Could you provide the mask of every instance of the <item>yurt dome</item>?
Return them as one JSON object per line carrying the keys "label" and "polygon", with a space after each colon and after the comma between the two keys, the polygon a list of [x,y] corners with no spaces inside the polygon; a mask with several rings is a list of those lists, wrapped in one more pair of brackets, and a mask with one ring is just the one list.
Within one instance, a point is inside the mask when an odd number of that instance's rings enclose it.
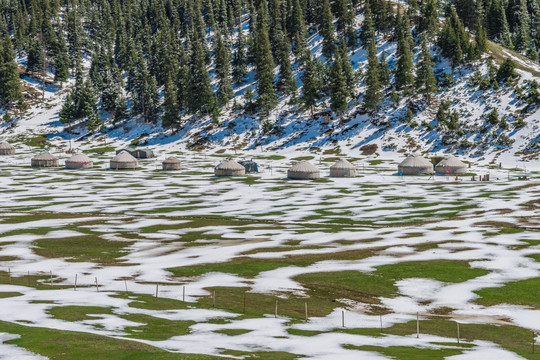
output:
{"label": "yurt dome", "polygon": [[245,175],[245,167],[240,164],[237,162],[231,159],[227,159],[214,168],[214,173],[215,171],[215,176],[234,176]]}
{"label": "yurt dome", "polygon": [[181,168],[181,161],[175,157],[169,157],[162,162],[162,169],[165,170],[180,170]]}
{"label": "yurt dome", "polygon": [[113,169],[117,170],[136,169],[138,168],[138,163],[137,159],[136,159],[126,151],[123,151],[111,159],[110,164],[110,168]]}
{"label": "yurt dome", "polygon": [[295,164],[288,170],[287,174],[288,178],[301,180],[306,179],[320,179],[320,172],[318,168],[317,168],[308,161],[303,160]]}
{"label": "yurt dome", "polygon": [[330,167],[330,176],[333,177],[354,177],[356,174],[356,170],[354,166],[348,160],[344,159],[340,159]]}
{"label": "yurt dome", "polygon": [[0,142],[0,155],[11,155],[15,154],[15,148],[10,144],[4,141]]}
{"label": "yurt dome", "polygon": [[420,155],[413,155],[406,158],[403,162],[398,165],[398,173],[405,175],[412,175],[429,174],[433,173],[433,164],[429,161]]}
{"label": "yurt dome", "polygon": [[65,161],[65,167],[68,169],[83,169],[92,168],[93,166],[93,160],[90,159],[87,155],[82,153],[74,154],[74,155]]}
{"label": "yurt dome", "polygon": [[464,174],[467,172],[467,165],[452,155],[448,155],[435,166],[435,170],[437,174],[447,175],[451,175]]}
{"label": "yurt dome", "polygon": [[53,167],[58,166],[58,158],[47,152],[43,152],[31,158],[31,166],[34,167]]}

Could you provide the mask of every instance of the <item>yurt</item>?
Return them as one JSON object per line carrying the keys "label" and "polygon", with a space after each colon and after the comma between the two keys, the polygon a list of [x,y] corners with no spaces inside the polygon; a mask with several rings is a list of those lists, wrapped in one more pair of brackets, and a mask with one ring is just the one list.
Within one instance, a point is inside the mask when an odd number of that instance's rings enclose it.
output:
{"label": "yurt", "polygon": [[437,174],[446,175],[450,175],[465,174],[467,171],[467,165],[452,155],[448,155],[435,166],[435,170]]}
{"label": "yurt", "polygon": [[65,167],[68,169],[83,169],[92,168],[93,166],[93,160],[90,159],[87,155],[82,153],[74,154],[74,155],[65,161]]}
{"label": "yurt", "polygon": [[162,162],[162,169],[166,171],[173,170],[180,170],[181,168],[181,161],[175,157],[169,157]]}
{"label": "yurt", "polygon": [[126,151],[123,151],[111,159],[110,163],[110,167],[111,169],[120,170],[126,170],[137,169],[138,167],[138,163],[137,159],[136,159]]}
{"label": "yurt", "polygon": [[53,167],[58,166],[58,160],[59,159],[47,152],[43,152],[31,158],[31,166],[34,167]]}
{"label": "yurt", "polygon": [[0,155],[11,155],[15,154],[15,148],[11,145],[8,143],[4,141],[3,141],[1,142],[0,143]]}
{"label": "yurt", "polygon": [[348,161],[345,159],[340,159],[330,167],[330,176],[333,177],[354,177],[356,174],[356,170],[354,166]]}
{"label": "yurt", "polygon": [[145,159],[154,158],[155,156],[154,152],[152,150],[148,149],[136,149],[131,152],[131,155],[138,159]]}
{"label": "yurt", "polygon": [[398,166],[398,173],[404,175],[412,175],[429,174],[433,173],[433,164],[429,161],[420,155],[413,155],[408,157],[402,162]]}
{"label": "yurt", "polygon": [[238,163],[245,167],[246,173],[257,173],[258,171],[258,165],[255,161],[251,160],[246,160],[242,161],[238,161]]}
{"label": "yurt", "polygon": [[320,172],[318,168],[317,168],[308,161],[303,160],[295,164],[288,170],[287,174],[288,178],[301,180],[306,179],[320,179]]}
{"label": "yurt", "polygon": [[215,172],[215,176],[234,176],[245,175],[245,170],[244,166],[243,166],[237,162],[231,159],[227,159],[219,164],[219,165],[215,167],[214,172]]}

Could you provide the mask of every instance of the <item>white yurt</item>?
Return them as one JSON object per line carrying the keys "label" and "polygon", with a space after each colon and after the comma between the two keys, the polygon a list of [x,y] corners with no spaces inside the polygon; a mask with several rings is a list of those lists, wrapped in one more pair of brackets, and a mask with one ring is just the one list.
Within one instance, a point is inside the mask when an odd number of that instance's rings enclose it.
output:
{"label": "white yurt", "polygon": [[4,141],[0,142],[0,155],[14,155],[15,153],[15,148],[10,144]]}
{"label": "white yurt", "polygon": [[110,160],[110,168],[116,170],[132,170],[138,168],[138,162],[136,158],[135,158],[126,151],[122,151]]}
{"label": "white yurt", "polygon": [[330,167],[330,177],[354,177],[356,174],[356,169],[348,160],[344,159],[340,159]]}
{"label": "white yurt", "polygon": [[420,155],[411,155],[398,165],[398,173],[404,175],[411,175],[432,174],[434,169],[433,170],[433,165],[431,162]]}
{"label": "white yurt", "polygon": [[31,158],[31,166],[34,167],[53,167],[58,166],[58,158],[47,152],[43,152]]}
{"label": "white yurt", "polygon": [[245,167],[232,159],[229,158],[221,163],[214,168],[215,176],[236,176],[245,175]]}
{"label": "white yurt", "polygon": [[437,174],[446,175],[452,175],[465,174],[467,171],[467,165],[452,155],[447,155],[435,166],[435,170]]}
{"label": "white yurt", "polygon": [[181,168],[181,161],[175,157],[173,157],[171,156],[163,161],[162,164],[162,169],[166,171],[175,170],[180,170]]}
{"label": "white yurt", "polygon": [[82,153],[77,153],[79,154],[75,154],[71,157],[65,161],[65,167],[68,169],[83,169],[92,168],[93,166],[93,160],[89,158],[86,154]]}
{"label": "white yurt", "polygon": [[299,162],[295,164],[288,170],[287,175],[289,179],[296,179],[300,180],[309,179],[320,179],[320,172],[318,168],[317,168],[308,161],[304,160]]}

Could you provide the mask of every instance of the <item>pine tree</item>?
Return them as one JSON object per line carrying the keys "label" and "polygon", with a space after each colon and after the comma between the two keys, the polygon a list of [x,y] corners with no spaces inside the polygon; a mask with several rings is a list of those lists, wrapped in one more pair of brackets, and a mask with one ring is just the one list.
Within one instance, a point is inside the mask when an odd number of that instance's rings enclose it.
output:
{"label": "pine tree", "polygon": [[61,84],[66,81],[69,77],[69,56],[67,50],[66,44],[62,32],[62,28],[60,28],[58,35],[57,47],[54,58],[53,57],[54,75],[55,75],[54,80],[56,82],[60,82]]}
{"label": "pine tree", "polygon": [[364,21],[361,30],[360,39],[364,48],[367,49],[371,40],[374,36],[373,18],[369,4],[367,1],[365,5],[364,16]]}
{"label": "pine tree", "polygon": [[418,58],[417,63],[417,70],[416,87],[419,92],[429,97],[429,94],[433,93],[436,89],[436,79],[434,74],[433,67],[432,55],[428,47],[427,35],[423,33],[421,43],[421,51]]}
{"label": "pine tree", "polygon": [[17,102],[23,102],[23,97],[21,91],[20,82],[15,56],[9,35],[0,33],[1,38],[0,43],[0,104],[5,106],[8,110]]}
{"label": "pine tree", "polygon": [[380,82],[383,89],[389,86],[390,82],[390,71],[389,66],[386,59],[386,53],[387,52],[383,51],[380,58],[379,65]]}
{"label": "pine tree", "polygon": [[527,48],[529,44],[530,40],[530,19],[526,0],[518,0],[517,11],[514,11],[514,15],[516,18],[516,23],[514,27],[515,39],[513,43],[516,50],[521,51]]}
{"label": "pine tree", "polygon": [[280,47],[278,51],[279,77],[277,84],[277,89],[286,93],[286,94],[290,94],[295,92],[297,88],[296,84],[296,80],[294,78],[291,67],[291,63],[289,57],[289,44],[283,36]]}
{"label": "pine tree", "polygon": [[244,80],[244,79],[247,74],[247,60],[244,47],[245,47],[244,36],[241,28],[241,24],[239,24],[238,31],[236,50],[233,57],[233,66],[232,75],[233,81],[237,84],[241,84]]}
{"label": "pine tree", "polygon": [[400,28],[398,37],[397,55],[398,59],[395,71],[395,86],[397,90],[407,89],[410,88],[414,80],[414,76],[412,72],[413,68],[412,54],[410,46],[410,42],[403,28],[407,26],[405,18],[403,18],[398,26]]}
{"label": "pine tree", "polygon": [[371,110],[376,110],[378,105],[382,98],[380,78],[379,65],[376,48],[376,42],[373,36],[368,47],[368,64],[366,78],[365,82],[367,87],[366,92],[364,98],[364,105],[366,109]]}
{"label": "pine tree", "polygon": [[487,48],[487,34],[485,28],[481,22],[480,20],[477,25],[477,29],[476,42],[479,53],[483,53],[486,52]]}
{"label": "pine tree", "polygon": [[176,88],[171,78],[169,78],[166,84],[164,94],[164,113],[162,119],[162,126],[165,128],[170,128],[178,124],[180,119],[179,116],[179,112],[180,110],[178,105],[177,98]]}
{"label": "pine tree", "polygon": [[277,105],[278,99],[273,86],[274,72],[274,65],[268,33],[265,4],[261,1],[258,11],[255,35],[255,55],[257,88],[258,97],[257,100],[259,108],[267,113]]}
{"label": "pine tree", "polygon": [[303,54],[307,47],[307,43],[306,41],[307,37],[307,33],[303,11],[299,0],[293,0],[293,25],[294,23],[293,32],[293,53],[298,57]]}
{"label": "pine tree", "polygon": [[229,52],[224,42],[218,29],[216,34],[217,42],[215,58],[216,74],[218,81],[218,99],[220,104],[226,104],[228,101],[234,94],[231,84],[230,61],[231,61]]}
{"label": "pine tree", "polygon": [[31,72],[35,74],[40,73],[42,69],[44,61],[44,51],[42,43],[39,39],[30,39],[28,43],[28,52],[27,71]]}
{"label": "pine tree", "polygon": [[313,115],[313,107],[317,102],[320,98],[320,82],[317,77],[314,64],[311,55],[307,55],[304,66],[304,71],[301,77],[303,83],[302,92],[302,100],[305,106],[309,108]]}
{"label": "pine tree", "polygon": [[330,58],[335,50],[335,43],[336,41],[333,24],[333,16],[331,10],[330,4],[328,0],[322,0],[321,17],[321,28],[320,32],[323,37],[323,44],[322,48],[323,54],[326,58]]}
{"label": "pine tree", "polygon": [[353,95],[355,87],[355,79],[354,70],[350,62],[350,59],[348,53],[348,49],[346,44],[344,40],[342,39],[339,44],[340,58],[342,62],[342,68],[346,83],[347,89],[349,95]]}
{"label": "pine tree", "polygon": [[428,38],[434,35],[438,27],[438,19],[437,0],[423,0],[422,2],[421,15],[419,19],[418,31],[423,32],[427,32]]}
{"label": "pine tree", "polygon": [[202,47],[199,41],[193,41],[192,46],[190,66],[190,76],[187,106],[191,113],[196,113],[200,111],[209,113],[214,108],[214,95],[211,88],[210,79],[206,66],[205,59]]}
{"label": "pine tree", "polygon": [[341,53],[337,48],[334,55],[334,61],[331,68],[330,85],[330,89],[331,93],[330,98],[330,107],[332,111],[337,112],[341,115],[343,111],[347,110],[347,99],[348,95],[346,80],[343,70],[342,65]]}

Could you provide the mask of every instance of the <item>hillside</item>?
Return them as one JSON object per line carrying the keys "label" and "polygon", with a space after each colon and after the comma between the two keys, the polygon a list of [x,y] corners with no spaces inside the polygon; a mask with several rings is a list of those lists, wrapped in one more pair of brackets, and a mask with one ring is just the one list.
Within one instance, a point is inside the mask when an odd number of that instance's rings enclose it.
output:
{"label": "hillside", "polygon": [[[45,133],[57,139],[47,146],[65,146],[67,139],[83,138],[74,147],[91,148],[96,141],[155,146],[167,149],[225,149],[305,150],[340,153],[358,152],[365,145],[376,144],[379,153],[452,152],[482,162],[515,162],[538,159],[540,144],[538,80],[540,75],[540,64],[489,40],[483,53],[474,37],[463,27],[467,20],[447,9],[439,8],[431,30],[422,19],[430,2],[422,3],[415,11],[410,4],[371,0],[372,13],[364,3],[350,3],[345,12],[340,1],[330,4],[335,54],[325,54],[327,43],[321,15],[312,14],[309,6],[319,9],[324,2],[302,2],[304,27],[289,29],[296,21],[286,19],[296,14],[294,2],[264,3],[263,10],[255,10],[256,3],[203,2],[202,8],[192,9],[189,2],[156,2],[156,7],[163,5],[163,24],[151,24],[151,14],[129,21],[128,13],[119,9],[114,1],[107,5],[91,2],[50,9],[53,28],[57,38],[50,50],[42,50],[42,63],[48,63],[44,80],[31,48],[45,42],[43,32],[17,50],[17,28],[10,29],[22,78],[22,88],[28,110],[22,112],[15,107],[3,110],[2,136],[7,139],[31,138],[33,133]],[[274,48],[274,35],[283,35],[292,42],[285,45],[294,86],[282,88],[287,64],[279,50],[267,49],[274,55],[273,84],[269,97],[276,96],[269,106],[261,103],[260,68],[253,45],[260,34],[256,27],[259,17],[268,22],[263,32],[270,31],[269,46]],[[388,78],[371,87],[378,101],[367,107],[366,95],[369,91],[369,47],[363,41],[372,33],[377,61],[387,63]],[[441,40],[451,26],[462,32],[463,60],[449,58]],[[199,80],[208,82],[207,103],[203,101],[206,88],[196,82],[195,46],[189,36],[200,37],[207,72]],[[419,83],[424,36],[431,56],[431,70],[436,82],[428,89]],[[313,62],[318,82],[313,106],[307,106],[304,82],[307,61]],[[136,34],[134,42],[126,41],[132,60],[121,57],[122,42],[137,23],[152,27],[145,36]],[[400,49],[405,42],[410,44],[409,84],[399,85],[400,60],[405,56]],[[335,90],[335,64],[339,56],[351,65],[349,72],[342,68],[345,88]],[[85,103],[79,98],[88,85],[93,94],[84,110],[61,111],[66,104]],[[67,78],[58,80],[60,48],[70,64]],[[230,5],[230,12],[240,15],[232,21],[216,16],[217,10]],[[234,82],[240,48],[244,51],[243,76]],[[512,60],[511,75],[500,77],[497,69],[507,60]],[[175,23],[180,25],[177,45],[166,39]],[[185,24],[169,12],[175,7],[187,19]],[[26,31],[30,32],[34,13],[31,6]],[[115,33],[102,33],[106,22],[116,29]],[[309,52],[298,52],[296,42],[304,43]],[[285,18],[278,30],[273,28],[278,22],[272,15]],[[63,41],[58,35],[62,28],[67,29]],[[349,44],[340,55],[341,41]],[[200,18],[189,18],[191,12],[200,13]],[[166,51],[174,49],[175,53],[163,54],[159,47]],[[335,99],[341,90],[347,96]],[[72,40],[75,29],[80,39]],[[67,134],[68,122],[74,134]],[[226,96],[224,86],[233,91]],[[227,61],[220,60],[222,50]],[[402,30],[405,22],[410,28]],[[268,10],[269,15],[258,15]],[[371,22],[366,21],[366,10]]]}

